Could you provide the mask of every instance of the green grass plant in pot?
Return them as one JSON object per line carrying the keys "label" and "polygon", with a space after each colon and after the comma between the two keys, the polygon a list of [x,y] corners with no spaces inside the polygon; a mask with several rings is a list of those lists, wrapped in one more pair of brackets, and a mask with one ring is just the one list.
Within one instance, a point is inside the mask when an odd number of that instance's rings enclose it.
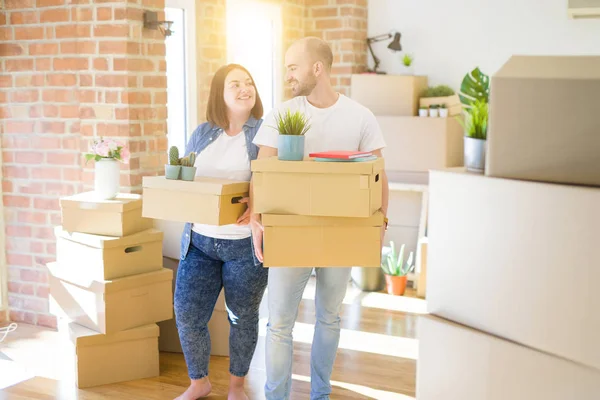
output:
{"label": "green grass plant in pot", "polygon": [[178,180],[181,172],[181,167],[178,148],[176,146],[172,146],[169,150],[169,163],[165,167],[165,178],[174,180]]}
{"label": "green grass plant in pot", "polygon": [[304,159],[305,139],[305,134],[310,128],[307,117],[302,112],[298,111],[292,112],[288,109],[283,114],[279,113],[275,116],[276,128],[279,133],[278,142],[278,159],[286,161],[300,161]]}
{"label": "green grass plant in pot", "polygon": [[385,276],[387,292],[392,295],[400,296],[404,295],[407,282],[407,275],[414,270],[413,256],[413,252],[411,252],[406,262],[404,260],[405,245],[403,244],[400,248],[399,252],[397,254],[394,242],[390,240],[390,250],[382,259],[382,268]]}
{"label": "green grass plant in pot", "polygon": [[465,166],[468,171],[474,172],[483,173],[485,169],[485,160],[489,114],[489,101],[490,81],[489,77],[480,71],[479,68],[476,68],[465,76],[461,85],[461,90],[459,95],[463,108],[464,120],[458,117],[458,120],[464,128],[464,154]]}
{"label": "green grass plant in pot", "polygon": [[188,156],[184,157],[180,160],[181,168],[181,180],[188,181],[193,181],[195,177],[197,168],[194,166],[196,158],[195,152],[191,152]]}

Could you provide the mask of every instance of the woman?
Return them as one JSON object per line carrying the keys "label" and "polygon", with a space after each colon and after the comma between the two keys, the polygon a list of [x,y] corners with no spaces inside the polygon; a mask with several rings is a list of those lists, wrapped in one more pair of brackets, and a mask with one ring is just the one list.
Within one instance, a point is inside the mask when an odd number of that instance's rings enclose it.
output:
{"label": "woman", "polygon": [[[245,377],[255,350],[258,336],[258,309],[267,284],[267,271],[254,256],[248,210],[234,225],[216,226],[187,223],[182,236],[181,257],[177,275],[174,304],[177,325],[191,383],[190,387],[177,399],[190,400],[207,396],[212,389],[208,377],[208,367],[211,345],[207,326],[220,292],[223,286],[230,324],[230,386],[228,399],[247,399],[243,389]],[[256,159],[259,150],[252,141],[262,122],[263,107],[254,82],[248,71],[240,65],[232,64],[219,68],[212,81],[207,109],[207,122],[199,126],[192,135],[186,148],[186,155],[193,151],[197,154],[196,163],[197,175],[245,181],[249,181],[251,176],[250,161]]]}

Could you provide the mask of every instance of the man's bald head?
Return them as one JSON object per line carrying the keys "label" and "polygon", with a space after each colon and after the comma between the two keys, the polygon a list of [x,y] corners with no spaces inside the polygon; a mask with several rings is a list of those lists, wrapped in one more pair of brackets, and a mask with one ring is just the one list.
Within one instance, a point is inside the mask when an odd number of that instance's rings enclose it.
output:
{"label": "man's bald head", "polygon": [[321,62],[326,69],[328,73],[331,71],[333,60],[333,54],[330,46],[323,40],[317,37],[306,37],[296,41],[292,46],[301,49],[309,56],[312,62]]}

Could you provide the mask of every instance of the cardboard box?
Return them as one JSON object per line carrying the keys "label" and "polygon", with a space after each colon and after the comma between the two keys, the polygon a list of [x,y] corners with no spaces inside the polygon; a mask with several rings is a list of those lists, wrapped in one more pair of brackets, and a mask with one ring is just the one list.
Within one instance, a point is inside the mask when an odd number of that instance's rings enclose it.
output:
{"label": "cardboard box", "polygon": [[245,211],[247,207],[245,203],[239,203],[240,199],[248,196],[249,182],[245,182],[203,177],[196,177],[193,182],[167,179],[163,176],[143,177],[143,193],[144,197],[143,210],[143,217],[172,221],[189,222],[212,225],[223,225],[234,224]]}
{"label": "cardboard box", "polygon": [[490,117],[485,171],[488,176],[559,183],[600,186],[600,115],[598,111],[598,94],[600,90],[600,56],[513,56],[491,79],[490,102]]}
{"label": "cardboard box", "polygon": [[416,263],[416,267],[415,269],[418,275],[417,296],[421,298],[426,298],[427,280],[427,258],[428,238],[424,237],[419,240],[417,244]]}
{"label": "cardboard box", "polygon": [[386,146],[383,150],[388,176],[392,178],[393,172],[426,172],[432,169],[437,169],[449,167],[456,167],[464,165],[464,134],[460,123],[453,117],[444,118],[422,117],[391,117],[376,117],[383,133]]}
{"label": "cardboard box", "polygon": [[430,316],[420,316],[418,326],[419,338],[419,358],[417,364],[416,389],[416,398],[420,400],[525,400],[595,400],[600,398],[600,371],[560,358],[556,357],[462,326]]}
{"label": "cardboard box", "polygon": [[76,232],[119,237],[131,235],[152,227],[152,221],[142,217],[142,196],[135,194],[120,193],[114,200],[95,200],[95,192],[86,192],[72,196],[61,198],[60,202],[62,214],[62,223],[63,229],[69,232]]}
{"label": "cardboard box", "polygon": [[427,76],[417,76],[384,74],[352,74],[351,81],[350,97],[371,110],[375,115],[418,116],[419,99],[423,92],[428,86],[428,80]]}
{"label": "cardboard box", "polygon": [[313,217],[294,215],[282,215],[262,214],[262,221],[264,228],[264,267],[349,267],[358,266],[379,268],[381,264],[381,231],[383,224],[383,215],[380,211],[368,218],[353,218]]}
{"label": "cardboard box", "polygon": [[600,245],[600,189],[580,186],[572,186],[492,178],[458,169],[447,171],[431,171],[430,176],[430,190],[427,298],[428,312],[525,345],[552,354],[600,369],[600,314],[597,309],[600,299],[597,283],[600,279]]}
{"label": "cardboard box", "polygon": [[64,269],[57,263],[49,263],[50,303],[50,313],[59,317],[67,318],[83,326],[102,334],[110,334],[148,324],[170,319],[173,317],[172,271],[168,269],[102,282],[97,281],[91,282],[86,285],[77,285],[66,280]]}
{"label": "cardboard box", "polygon": [[157,271],[162,268],[162,245],[163,233],[155,229],[151,229],[123,237],[103,236],[80,233],[70,233],[58,226],[55,230],[57,241],[56,245],[57,261],[63,269],[70,282],[85,285],[92,281],[99,281],[110,280],[143,273]]}
{"label": "cardboard box", "polygon": [[255,160],[252,162],[253,180],[253,204],[255,212],[263,214],[289,214],[311,216],[340,217],[370,217],[382,207],[382,183],[380,174],[384,167],[384,161],[381,157],[374,161],[364,162],[319,162],[311,160],[299,161],[281,161],[274,157]]}
{"label": "cardboard box", "polygon": [[159,328],[155,323],[109,335],[100,334],[75,323],[60,320],[58,326],[59,334],[65,338],[67,354],[72,358],[70,365],[74,374],[77,387],[81,389],[108,384],[135,380],[159,376],[159,355],[158,344]]}

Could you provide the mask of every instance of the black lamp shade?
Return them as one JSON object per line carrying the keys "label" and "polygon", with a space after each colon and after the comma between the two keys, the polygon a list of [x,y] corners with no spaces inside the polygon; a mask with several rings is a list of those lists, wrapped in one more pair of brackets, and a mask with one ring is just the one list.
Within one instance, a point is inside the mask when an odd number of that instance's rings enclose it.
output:
{"label": "black lamp shade", "polygon": [[399,33],[395,33],[393,41],[388,45],[388,49],[395,51],[401,51],[402,49],[402,45],[401,47],[400,40],[401,34]]}

